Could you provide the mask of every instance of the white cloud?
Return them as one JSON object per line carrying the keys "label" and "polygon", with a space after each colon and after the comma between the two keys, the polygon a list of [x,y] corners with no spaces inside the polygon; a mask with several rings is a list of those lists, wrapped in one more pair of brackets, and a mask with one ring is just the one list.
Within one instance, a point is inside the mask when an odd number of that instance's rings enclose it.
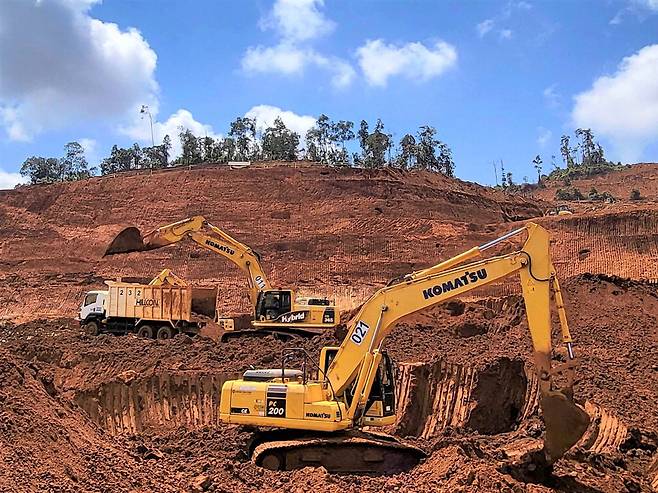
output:
{"label": "white cloud", "polygon": [[[189,130],[197,137],[211,137],[215,139],[223,137],[222,135],[214,132],[212,126],[200,122],[195,119],[190,111],[185,109],[180,109],[171,115],[163,122],[157,121],[157,114],[154,114],[153,130],[155,145],[161,144],[165,135],[169,135],[172,145],[172,156],[177,156],[181,154],[182,150],[179,135],[181,128]],[[151,141],[150,124],[148,120],[148,116],[141,118],[136,117],[132,124],[126,127],[120,127],[120,132],[146,145],[151,145]]]}
{"label": "white cloud", "polygon": [[284,42],[271,47],[256,46],[248,48],[242,60],[242,68],[246,73],[255,74],[277,73],[287,75],[300,75],[310,66],[326,70],[332,74],[331,82],[334,87],[342,88],[348,86],[353,80],[355,72],[350,64],[340,59],[333,57],[327,57],[310,48],[301,48]]}
{"label": "white cloud", "polygon": [[489,32],[493,29],[495,22],[493,19],[487,19],[482,22],[478,24],[477,23],[476,29],[478,33],[479,37],[483,37]]}
{"label": "white cloud", "polygon": [[271,47],[255,46],[257,47],[249,47],[242,60],[242,67],[246,72],[253,73],[280,73],[289,75],[302,73],[306,65],[313,62],[315,55],[312,49],[305,50],[286,43],[282,43]]}
{"label": "white cloud", "polygon": [[658,12],[658,0],[634,0],[635,2],[636,3],[650,10]]}
{"label": "white cloud", "polygon": [[320,10],[324,5],[324,0],[276,0],[270,14],[261,21],[261,27],[275,29],[284,40],[290,42],[300,42],[310,40],[329,33],[334,29],[335,23],[325,17]]}
{"label": "white cloud", "polygon": [[542,148],[543,148],[548,144],[552,137],[552,133],[551,130],[541,127],[539,127],[538,130],[537,144]]}
{"label": "white cloud", "polygon": [[399,75],[414,80],[424,81],[442,74],[449,69],[455,66],[457,61],[457,52],[455,47],[443,41],[436,42],[434,46],[429,48],[418,42],[407,43],[403,45],[387,44],[381,39],[367,41],[363,46],[357,48],[357,58],[368,83],[375,86],[385,86],[390,77]]}
{"label": "white cloud", "polygon": [[242,70],[248,74],[282,74],[287,76],[302,75],[308,67],[318,68],[331,74],[331,84],[337,88],[343,88],[350,85],[355,75],[354,69],[348,62],[337,57],[322,54],[308,44],[308,42],[333,30],[336,24],[327,19],[319,9],[324,6],[324,0],[277,0],[269,14],[261,20],[261,27],[275,29],[280,39],[277,44],[270,46],[254,46],[248,47],[241,61]]}
{"label": "white cloud", "polygon": [[623,59],[614,75],[598,77],[590,89],[574,97],[575,104],[572,113],[572,119],[575,126],[590,128],[595,132],[608,138],[613,144],[623,160],[632,161],[640,158],[643,148],[649,143],[658,140],[658,74],[658,44],[646,46],[633,55]]}
{"label": "white cloud", "polygon": [[0,170],[0,190],[12,189],[18,184],[23,183],[27,183],[29,180],[18,173],[7,172],[1,169]]}
{"label": "white cloud", "polygon": [[556,92],[556,84],[554,84],[545,88],[542,93],[547,106],[554,108],[559,106],[561,102],[561,95]]}
{"label": "white cloud", "polygon": [[98,164],[100,160],[97,151],[97,144],[96,140],[88,138],[82,138],[77,140],[84,150],[85,156],[88,162],[92,167]]}
{"label": "white cloud", "polygon": [[38,1],[0,1],[0,17],[2,24],[0,31],[0,121],[11,140],[29,140],[37,133],[83,119],[120,119],[144,102],[152,103],[157,99],[158,86],[154,78],[157,56],[139,32],[133,28],[123,31],[115,24],[100,21],[89,16],[88,10],[95,0],[42,0]]}
{"label": "white cloud", "polygon": [[272,125],[277,117],[280,117],[286,126],[288,128],[299,134],[303,139],[310,128],[314,126],[317,118],[307,115],[299,115],[291,111],[283,110],[278,107],[267,105],[259,105],[253,107],[245,113],[246,117],[256,119],[257,129],[262,132],[268,127]]}
{"label": "white cloud", "polygon": [[618,11],[614,17],[609,22],[610,25],[618,25],[622,23],[624,19],[632,15],[636,17],[640,20],[644,20],[648,14],[658,13],[658,0],[628,0],[627,5]]}
{"label": "white cloud", "polygon": [[506,40],[511,39],[513,34],[512,30],[508,29],[503,29],[499,31],[499,35],[500,39],[504,39]]}

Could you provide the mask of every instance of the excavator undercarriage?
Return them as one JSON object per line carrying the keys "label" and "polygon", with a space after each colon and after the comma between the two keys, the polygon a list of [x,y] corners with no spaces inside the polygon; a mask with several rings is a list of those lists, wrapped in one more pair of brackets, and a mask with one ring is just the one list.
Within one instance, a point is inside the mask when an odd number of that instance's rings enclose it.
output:
{"label": "excavator undercarriage", "polygon": [[291,432],[291,430],[274,430],[258,433],[250,447],[250,457],[255,464],[270,470],[292,470],[307,467],[322,467],[332,473],[395,474],[406,471],[417,465],[426,455],[422,449],[403,442],[387,434],[354,430],[337,433],[322,434],[307,432]]}

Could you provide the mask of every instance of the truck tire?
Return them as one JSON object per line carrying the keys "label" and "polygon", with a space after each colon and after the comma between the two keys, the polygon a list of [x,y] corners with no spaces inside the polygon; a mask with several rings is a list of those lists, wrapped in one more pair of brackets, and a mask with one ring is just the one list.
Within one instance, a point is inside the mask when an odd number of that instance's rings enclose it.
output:
{"label": "truck tire", "polygon": [[168,326],[163,326],[158,329],[157,335],[157,339],[164,340],[173,338],[174,334],[174,332],[172,328]]}
{"label": "truck tire", "polygon": [[137,331],[137,335],[140,337],[152,339],[154,335],[154,331],[152,327],[148,325],[141,325]]}
{"label": "truck tire", "polygon": [[96,336],[100,334],[100,330],[98,322],[94,321],[91,321],[84,324],[83,329],[86,335]]}

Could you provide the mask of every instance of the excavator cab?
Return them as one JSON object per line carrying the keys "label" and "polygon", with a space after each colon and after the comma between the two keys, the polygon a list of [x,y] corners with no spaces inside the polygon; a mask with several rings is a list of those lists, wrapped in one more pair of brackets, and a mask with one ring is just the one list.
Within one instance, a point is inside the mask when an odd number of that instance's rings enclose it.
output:
{"label": "excavator cab", "polygon": [[292,294],[290,290],[269,290],[259,292],[255,310],[255,319],[263,321],[266,320],[276,320],[283,314],[289,313],[291,311],[292,301]]}
{"label": "excavator cab", "polygon": [[384,426],[394,424],[396,416],[395,383],[395,375],[393,363],[386,352],[382,352],[382,357],[365,408],[364,421],[364,425]]}
{"label": "excavator cab", "polygon": [[[363,425],[384,426],[394,424],[396,416],[395,384],[396,380],[395,369],[393,362],[386,352],[381,352],[382,357],[365,406],[365,412],[363,416]],[[320,358],[320,365],[321,373],[319,376],[320,381],[326,374],[331,363],[335,357],[338,351],[339,347],[325,347],[321,349]],[[353,390],[346,392],[346,396],[349,404],[353,397]]]}

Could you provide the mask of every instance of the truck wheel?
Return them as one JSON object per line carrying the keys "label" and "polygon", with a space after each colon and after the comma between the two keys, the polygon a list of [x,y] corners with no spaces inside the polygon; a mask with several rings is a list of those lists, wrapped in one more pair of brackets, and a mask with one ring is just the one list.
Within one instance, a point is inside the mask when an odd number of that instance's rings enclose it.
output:
{"label": "truck wheel", "polygon": [[165,340],[167,339],[171,339],[174,335],[173,329],[171,327],[165,326],[161,326],[163,327],[160,327],[157,333],[157,339]]}
{"label": "truck wheel", "polygon": [[143,325],[137,330],[137,335],[140,337],[152,339],[154,334],[153,328],[151,326],[147,325]]}
{"label": "truck wheel", "polygon": [[95,321],[90,321],[83,326],[83,329],[86,335],[97,336],[100,332],[99,326],[97,322]]}

